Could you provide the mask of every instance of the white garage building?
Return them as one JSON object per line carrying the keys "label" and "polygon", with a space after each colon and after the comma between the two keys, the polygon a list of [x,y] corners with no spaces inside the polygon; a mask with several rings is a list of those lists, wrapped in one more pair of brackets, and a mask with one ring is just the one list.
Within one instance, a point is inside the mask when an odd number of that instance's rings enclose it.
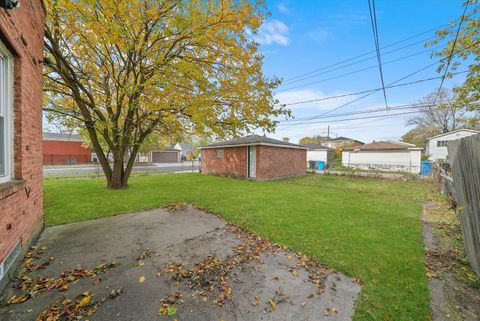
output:
{"label": "white garage building", "polygon": [[413,173],[420,173],[421,167],[421,153],[423,149],[407,143],[394,141],[380,141],[344,149],[342,153],[342,166],[351,167],[362,169],[371,169],[393,171],[401,171]]}
{"label": "white garage building", "polygon": [[335,150],[332,148],[327,147],[319,144],[303,144],[302,146],[307,148],[307,162],[310,161],[323,161],[327,164],[332,163],[334,162]]}
{"label": "white garage building", "polygon": [[473,130],[469,129],[462,129],[442,134],[429,138],[426,147],[426,153],[430,161],[441,162],[447,160],[448,154],[448,150],[447,146],[449,141],[451,141],[474,135],[480,134],[480,131]]}

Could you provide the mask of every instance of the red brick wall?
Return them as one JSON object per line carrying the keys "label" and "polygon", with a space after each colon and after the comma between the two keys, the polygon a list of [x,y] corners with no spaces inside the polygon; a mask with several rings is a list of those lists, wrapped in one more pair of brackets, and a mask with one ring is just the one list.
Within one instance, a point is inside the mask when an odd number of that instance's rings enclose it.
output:
{"label": "red brick wall", "polygon": [[15,180],[0,185],[0,263],[19,240],[26,246],[33,234],[39,231],[42,225],[43,211],[42,176],[42,75],[43,37],[44,11],[41,0],[21,1],[21,8],[10,10],[0,9],[0,39],[7,46],[14,56],[14,156],[14,162]]}
{"label": "red brick wall", "polygon": [[[306,149],[301,149],[287,148],[258,145],[256,148],[256,180],[267,180],[298,175],[302,175],[306,173]],[[248,164],[247,155],[248,148],[245,146],[240,147],[218,148],[224,150],[224,158],[217,157],[217,149],[203,149],[201,152],[201,167],[202,173],[241,178],[247,178],[247,168]]]}
{"label": "red brick wall", "polygon": [[257,180],[267,180],[291,176],[302,175],[306,173],[306,149],[287,148],[259,145],[261,146],[257,146],[257,168],[256,170]]}
{"label": "red brick wall", "polygon": [[56,141],[44,140],[42,144],[43,146],[43,164],[65,164],[74,160],[77,163],[91,163],[91,156],[92,152],[90,148],[87,148],[82,145],[82,142],[72,141]]}
{"label": "red brick wall", "polygon": [[217,149],[201,149],[201,169],[202,173],[225,176],[240,178],[247,178],[247,147],[244,146],[240,147],[218,148],[224,150],[224,157],[222,158],[217,157]]}

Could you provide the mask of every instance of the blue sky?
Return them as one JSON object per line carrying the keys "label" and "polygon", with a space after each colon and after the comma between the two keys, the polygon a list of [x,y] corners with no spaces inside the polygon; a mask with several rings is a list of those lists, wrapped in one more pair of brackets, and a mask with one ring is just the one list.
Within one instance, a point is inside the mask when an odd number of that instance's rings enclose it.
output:
{"label": "blue sky", "polygon": [[[260,50],[265,56],[264,71],[267,76],[275,75],[286,80],[317,69],[325,73],[300,81],[285,82],[276,92],[276,96],[283,104],[378,88],[381,84],[378,67],[373,68],[347,76],[326,80],[349,72],[377,65],[376,56],[372,54],[362,57],[371,59],[343,69],[326,73],[322,67],[374,50],[374,43],[367,0],[344,0],[340,1],[312,0],[267,0],[267,8],[272,14],[261,27],[256,39],[261,45]],[[412,36],[443,25],[460,16],[463,10],[460,0],[376,0],[376,7],[380,47],[383,47]],[[325,133],[330,124],[332,136],[346,136],[369,142],[373,140],[390,139],[397,139],[411,128],[405,126],[409,115],[404,115],[387,118],[325,123],[292,125],[294,122],[280,124],[275,134],[269,136],[277,138],[288,136],[295,143],[302,137]],[[382,50],[383,71],[386,85],[436,61],[432,59],[423,44],[423,40],[434,38],[434,30],[421,36]],[[389,106],[414,103],[419,99],[439,86],[441,80],[434,80],[419,84],[386,90]],[[290,106],[296,118],[315,116],[357,98],[353,96],[319,102]],[[383,93],[380,91],[333,113],[348,113],[366,109],[385,107]],[[401,82],[406,82],[438,76],[435,65]],[[444,86],[448,87],[454,84],[461,84],[464,75],[457,75],[451,80],[446,80]],[[391,63],[386,62],[414,54],[414,56]],[[347,117],[361,117],[366,115],[352,115]],[[391,114],[405,111],[390,111]],[[409,48],[398,49],[404,46]]]}

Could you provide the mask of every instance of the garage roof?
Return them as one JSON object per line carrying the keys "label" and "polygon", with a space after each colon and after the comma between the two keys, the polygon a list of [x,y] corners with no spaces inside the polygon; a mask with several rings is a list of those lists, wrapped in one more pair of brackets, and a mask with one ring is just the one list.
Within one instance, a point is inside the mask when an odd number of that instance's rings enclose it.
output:
{"label": "garage roof", "polygon": [[200,147],[200,149],[227,147],[250,146],[257,145],[276,146],[280,147],[293,148],[306,149],[308,148],[297,144],[283,142],[285,141],[270,138],[265,136],[255,135],[247,135],[249,136],[242,137],[238,139],[216,142],[212,144]]}
{"label": "garage roof", "polygon": [[377,142],[373,142],[369,144],[361,145],[349,148],[344,148],[345,151],[362,150],[415,150],[419,150],[423,149],[411,144],[403,142],[389,141],[379,141]]}
{"label": "garage roof", "polygon": [[333,149],[326,146],[324,146],[320,144],[303,144],[301,145],[305,147],[309,150],[333,150]]}
{"label": "garage roof", "polygon": [[43,141],[67,141],[82,142],[83,140],[82,136],[81,136],[77,134],[59,133],[47,132],[43,132],[42,137]]}

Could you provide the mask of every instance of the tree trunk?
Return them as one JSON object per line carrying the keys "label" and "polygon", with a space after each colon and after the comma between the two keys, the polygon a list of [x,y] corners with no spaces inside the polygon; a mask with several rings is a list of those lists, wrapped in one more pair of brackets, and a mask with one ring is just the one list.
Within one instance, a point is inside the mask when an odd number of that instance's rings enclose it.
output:
{"label": "tree trunk", "polygon": [[123,161],[123,155],[116,153],[115,152],[114,157],[113,167],[110,180],[107,179],[107,187],[113,189],[123,189],[127,187],[127,180],[124,180],[124,174],[125,174]]}

